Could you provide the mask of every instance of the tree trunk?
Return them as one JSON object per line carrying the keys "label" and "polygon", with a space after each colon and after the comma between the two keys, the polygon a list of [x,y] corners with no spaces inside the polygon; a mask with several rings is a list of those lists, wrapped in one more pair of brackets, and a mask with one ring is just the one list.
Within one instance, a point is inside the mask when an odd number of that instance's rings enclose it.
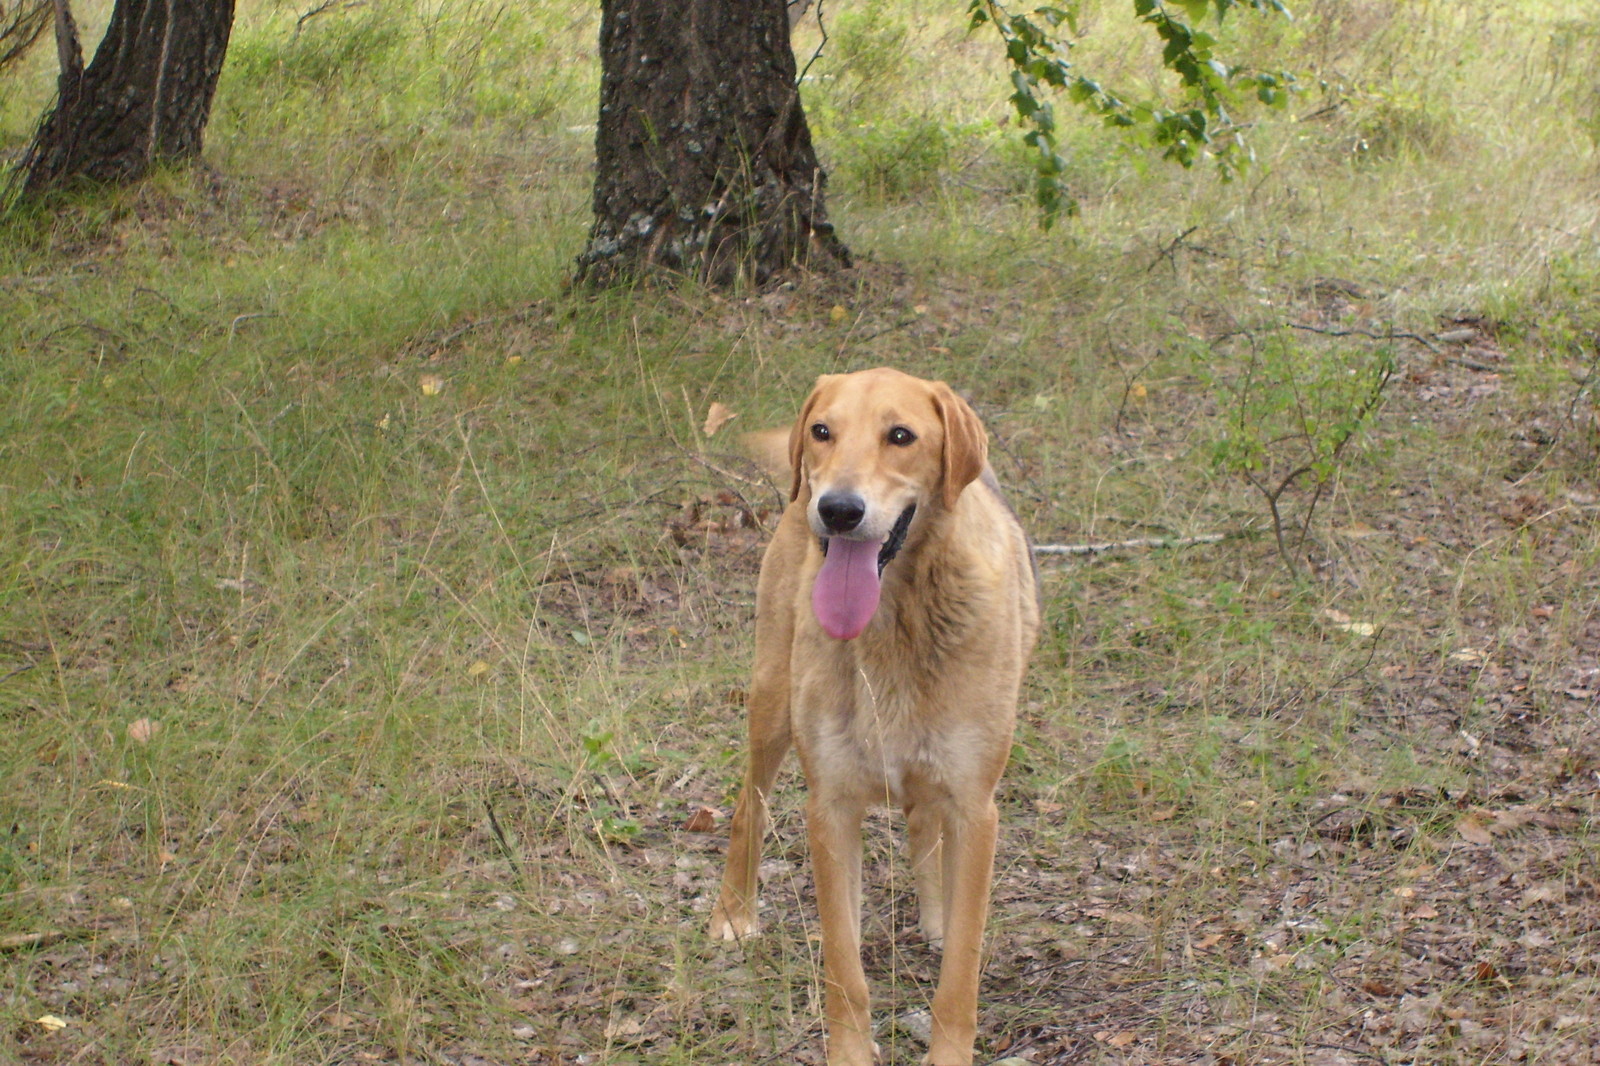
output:
{"label": "tree trunk", "polygon": [[56,0],[58,45],[62,63],[56,106],[43,120],[21,165],[23,195],[35,195],[78,179],[100,182],[128,182],[142,177],[154,163],[197,157],[231,30],[234,0],[116,0],[110,23],[89,67],[83,68],[81,48],[65,0]]}
{"label": "tree trunk", "polygon": [[720,285],[743,279],[760,283],[793,266],[824,268],[849,264],[849,252],[835,235],[824,208],[825,175],[816,160],[798,93],[785,0],[603,0],[600,40],[602,78],[592,230],[587,249],[579,258],[579,278],[599,285],[657,270],[681,273]]}

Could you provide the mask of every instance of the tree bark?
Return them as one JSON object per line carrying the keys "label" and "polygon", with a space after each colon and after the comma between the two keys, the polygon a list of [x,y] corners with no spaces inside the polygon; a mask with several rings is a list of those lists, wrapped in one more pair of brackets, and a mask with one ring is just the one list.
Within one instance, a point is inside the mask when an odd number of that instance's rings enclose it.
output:
{"label": "tree bark", "polygon": [[824,202],[825,176],[816,159],[798,92],[785,0],[603,0],[600,40],[602,78],[592,230],[586,251],[579,258],[579,278],[600,285],[656,271],[676,272],[719,285],[743,279],[759,284],[796,265],[820,269],[849,264],[849,254],[827,219]]}
{"label": "tree bark", "polygon": [[33,196],[79,179],[112,183],[138,180],[157,162],[186,160],[198,155],[231,30],[234,0],[116,0],[110,23],[89,67],[83,68],[81,48],[65,0],[56,0],[58,46],[62,59],[56,104],[42,121],[20,166],[22,195]]}

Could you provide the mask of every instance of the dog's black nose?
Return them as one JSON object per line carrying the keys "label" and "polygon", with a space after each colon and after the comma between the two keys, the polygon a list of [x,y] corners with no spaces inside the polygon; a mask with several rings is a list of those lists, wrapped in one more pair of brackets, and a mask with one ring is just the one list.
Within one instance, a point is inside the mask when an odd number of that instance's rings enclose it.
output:
{"label": "dog's black nose", "polygon": [[824,525],[831,533],[840,534],[851,532],[860,524],[866,513],[866,505],[862,498],[853,494],[839,492],[825,494],[818,500],[817,511]]}

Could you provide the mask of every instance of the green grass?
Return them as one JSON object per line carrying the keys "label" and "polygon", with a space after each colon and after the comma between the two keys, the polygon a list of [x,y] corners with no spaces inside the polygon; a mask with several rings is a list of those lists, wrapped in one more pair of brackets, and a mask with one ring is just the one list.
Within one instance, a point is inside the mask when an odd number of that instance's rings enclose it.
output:
{"label": "green grass", "polygon": [[[1595,523],[1597,277],[1593,68],[1600,26],[1582,4],[1398,5],[1320,0],[1289,23],[1230,17],[1229,55],[1300,71],[1304,90],[1285,114],[1251,115],[1258,165],[1237,182],[1152,164],[1062,105],[1080,218],[1038,229],[993,42],[965,37],[961,15],[888,0],[839,11],[804,88],[839,227],[863,266],[770,293],[651,289],[593,295],[566,288],[586,231],[597,73],[590,8],[398,2],[320,13],[267,4],[242,11],[208,135],[207,166],[0,221],[0,1034],[0,1058],[30,1062],[820,1062],[820,972],[796,774],[780,796],[765,881],[770,935],[730,953],[701,936],[722,840],[684,828],[701,805],[726,815],[738,775],[758,532],[780,500],[702,419],[713,400],[740,412],[732,428],[782,424],[818,373],[887,362],[964,388],[992,428],[996,469],[1041,544],[1228,533],[1223,543],[1046,560],[1046,621],[1008,774],[982,1046],[1035,1061],[1571,1062],[1594,1043],[1599,552]],[[937,965],[915,937],[894,819],[868,826],[867,948],[888,1062],[918,1062],[922,1049],[896,1020],[929,998]],[[1338,460],[1283,494],[1283,515],[1305,538],[1291,576],[1246,473],[1284,468],[1355,403],[1349,381],[1388,352],[1399,373]],[[1088,11],[1078,61],[1130,93],[1163,85],[1156,58],[1116,6]],[[0,96],[0,154],[19,153],[51,89],[48,48]],[[811,23],[796,35],[803,66],[819,39]]]}

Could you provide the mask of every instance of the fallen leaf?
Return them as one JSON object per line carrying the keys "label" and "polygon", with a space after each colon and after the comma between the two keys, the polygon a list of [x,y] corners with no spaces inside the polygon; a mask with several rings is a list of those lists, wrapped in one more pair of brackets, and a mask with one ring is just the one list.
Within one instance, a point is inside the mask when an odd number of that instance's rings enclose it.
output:
{"label": "fallen leaf", "polygon": [[444,380],[437,375],[428,374],[422,376],[419,380],[419,387],[424,396],[436,396],[444,389]]}
{"label": "fallen leaf", "polygon": [[1478,845],[1487,845],[1492,843],[1493,837],[1489,829],[1477,815],[1470,813],[1462,815],[1458,821],[1456,828],[1459,835],[1470,843]]}
{"label": "fallen leaf", "polygon": [[67,1027],[69,1023],[66,1020],[54,1015],[47,1014],[35,1019],[35,1023],[51,1032],[58,1031]]}
{"label": "fallen leaf", "polygon": [[1094,1033],[1094,1038],[1098,1041],[1114,1048],[1123,1048],[1133,1043],[1137,1038],[1137,1034],[1131,1031],[1120,1031],[1116,1032],[1106,1031],[1102,1031]]}
{"label": "fallen leaf", "polygon": [[468,666],[466,673],[469,678],[476,679],[480,678],[489,673],[491,668],[488,663],[482,660],[476,660]]}
{"label": "fallen leaf", "polygon": [[1430,920],[1439,917],[1439,913],[1436,908],[1427,903],[1423,903],[1414,908],[1411,912],[1412,917],[1424,920]]}
{"label": "fallen leaf", "polygon": [[1321,613],[1322,619],[1330,628],[1362,637],[1372,637],[1378,629],[1373,623],[1354,620],[1347,614],[1334,608],[1326,608]]}
{"label": "fallen leaf", "polygon": [[702,833],[711,831],[715,825],[715,813],[710,807],[700,806],[693,812],[685,823],[684,831]]}
{"label": "fallen leaf", "polygon": [[1363,522],[1355,522],[1348,526],[1335,528],[1334,532],[1350,539],[1364,539],[1384,535],[1384,531],[1375,528]]}
{"label": "fallen leaf", "polygon": [[840,305],[834,305],[831,309],[829,313],[830,320],[835,324],[843,322],[847,315],[846,309]]}
{"label": "fallen leaf", "polygon": [[1566,901],[1566,890],[1564,885],[1554,882],[1548,882],[1528,888],[1523,894],[1523,904],[1548,903],[1561,903]]}
{"label": "fallen leaf", "polygon": [[147,744],[159,729],[159,723],[147,717],[136,720],[128,725],[128,735],[130,739],[140,744]]}
{"label": "fallen leaf", "polygon": [[707,437],[711,437],[728,422],[737,416],[736,412],[719,402],[711,402],[702,429],[703,434]]}

